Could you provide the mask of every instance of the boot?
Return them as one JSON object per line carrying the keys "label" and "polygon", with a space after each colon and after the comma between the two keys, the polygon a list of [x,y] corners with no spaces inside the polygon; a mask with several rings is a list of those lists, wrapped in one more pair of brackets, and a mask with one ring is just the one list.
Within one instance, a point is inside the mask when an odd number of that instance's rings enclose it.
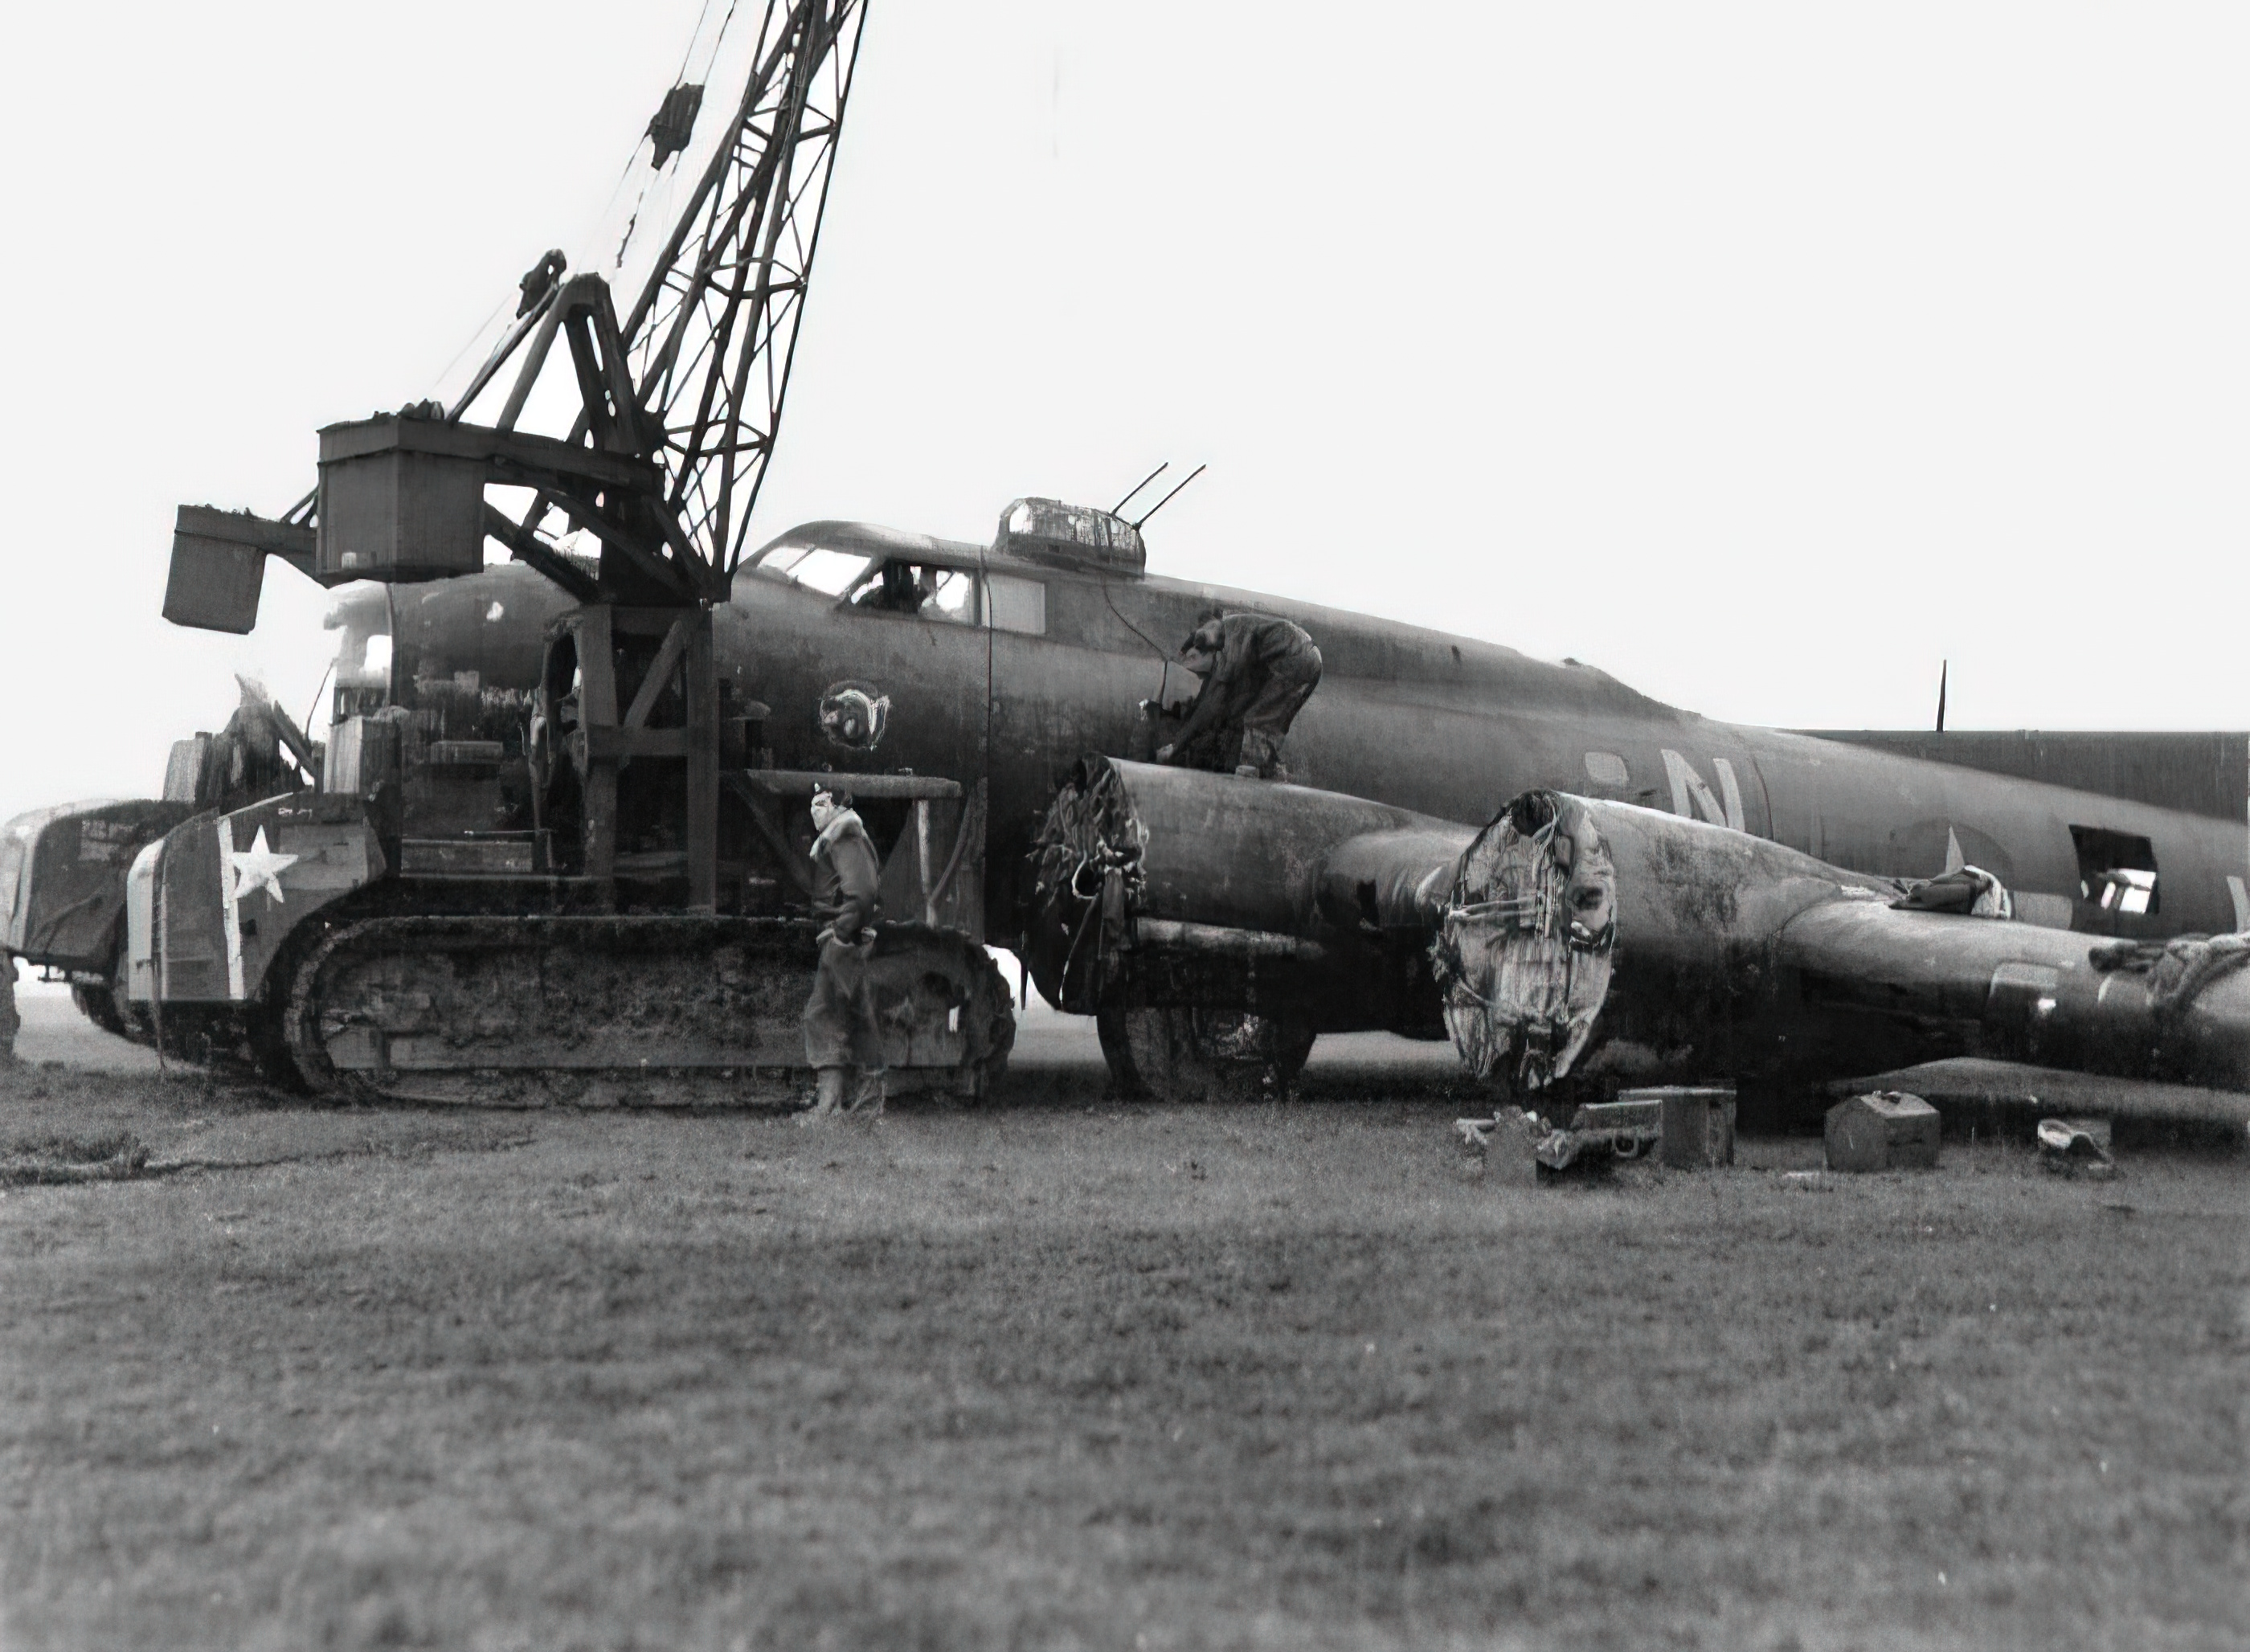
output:
{"label": "boot", "polygon": [[823,1067],[816,1070],[817,1085],[816,1097],[812,1106],[798,1116],[798,1123],[807,1125],[825,1123],[839,1117],[844,1109],[846,1095],[848,1070],[841,1067]]}
{"label": "boot", "polygon": [[881,1067],[862,1070],[850,1109],[852,1118],[869,1120],[880,1119],[883,1114],[887,1099],[887,1070]]}

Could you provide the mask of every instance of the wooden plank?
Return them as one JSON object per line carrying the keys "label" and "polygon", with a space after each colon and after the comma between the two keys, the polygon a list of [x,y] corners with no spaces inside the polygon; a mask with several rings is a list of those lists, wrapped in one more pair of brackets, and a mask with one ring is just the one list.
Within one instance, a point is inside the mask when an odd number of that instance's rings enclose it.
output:
{"label": "wooden plank", "polygon": [[941,776],[927,775],[865,774],[839,772],[753,768],[729,772],[743,785],[770,796],[809,799],[817,789],[847,788],[858,797],[887,800],[949,799],[963,796],[961,783]]}

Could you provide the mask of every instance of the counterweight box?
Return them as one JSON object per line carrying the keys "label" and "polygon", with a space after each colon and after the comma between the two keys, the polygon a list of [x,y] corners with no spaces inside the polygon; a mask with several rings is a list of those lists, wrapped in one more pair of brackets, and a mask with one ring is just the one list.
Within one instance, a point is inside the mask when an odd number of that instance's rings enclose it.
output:
{"label": "counterweight box", "polygon": [[241,634],[250,633],[256,624],[266,555],[279,555],[309,573],[314,547],[311,528],[211,507],[183,505],[177,510],[169,577],[162,609],[163,617],[178,625]]}
{"label": "counterweight box", "polygon": [[361,578],[388,582],[420,581],[480,572],[483,565],[484,490],[487,467],[480,440],[483,433],[436,420],[390,416],[326,427],[320,433],[320,490],[316,577],[329,584]]}

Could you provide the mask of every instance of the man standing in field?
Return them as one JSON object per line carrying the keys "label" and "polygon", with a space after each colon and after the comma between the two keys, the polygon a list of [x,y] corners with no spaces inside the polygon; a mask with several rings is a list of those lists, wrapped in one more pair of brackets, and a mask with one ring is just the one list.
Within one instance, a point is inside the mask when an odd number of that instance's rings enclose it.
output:
{"label": "man standing in field", "polygon": [[16,960],[11,953],[0,948],[0,1069],[15,1064],[14,1044],[20,1024],[14,997]]}
{"label": "man standing in field", "polygon": [[1205,620],[1183,645],[1180,657],[1190,671],[1205,680],[1194,706],[1173,740],[1156,753],[1158,762],[1170,762],[1201,734],[1230,722],[1239,724],[1243,735],[1237,774],[1277,778],[1280,747],[1294,718],[1317,685],[1323,668],[1320,653],[1308,632],[1285,619],[1253,614],[1227,614]]}
{"label": "man standing in field", "polygon": [[879,912],[879,860],[849,795],[824,789],[814,794],[810,810],[817,835],[811,853],[814,863],[813,912],[822,923],[816,980],[802,1020],[808,1062],[817,1071],[817,1094],[806,1120],[831,1119],[847,1110],[857,1115],[880,1117],[886,1100],[886,1069],[868,971],[874,943],[873,922]]}

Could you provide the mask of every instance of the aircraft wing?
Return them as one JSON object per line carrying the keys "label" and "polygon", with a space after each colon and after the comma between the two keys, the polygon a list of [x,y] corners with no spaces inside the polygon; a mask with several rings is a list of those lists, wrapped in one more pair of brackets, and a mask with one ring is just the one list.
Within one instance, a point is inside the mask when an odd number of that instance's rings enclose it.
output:
{"label": "aircraft wing", "polygon": [[1927,1029],[1937,1042],[1958,1037],[1962,1053],[2106,1075],[2240,1091],[2250,1085],[2250,939],[2231,936],[2150,945],[2114,942],[2012,922],[1895,909],[1887,904],[1853,901],[1819,904],[1783,925],[1775,953],[1809,1010],[1856,1012]]}
{"label": "aircraft wing", "polygon": [[1832,1099],[1877,1090],[1907,1091],[1941,1105],[1952,1102],[2039,1109],[2059,1116],[2080,1113],[2219,1128],[2239,1139],[2250,1123],[2250,1096],[2191,1085],[2088,1074],[2060,1068],[1964,1056],[1832,1081],[1822,1088]]}

